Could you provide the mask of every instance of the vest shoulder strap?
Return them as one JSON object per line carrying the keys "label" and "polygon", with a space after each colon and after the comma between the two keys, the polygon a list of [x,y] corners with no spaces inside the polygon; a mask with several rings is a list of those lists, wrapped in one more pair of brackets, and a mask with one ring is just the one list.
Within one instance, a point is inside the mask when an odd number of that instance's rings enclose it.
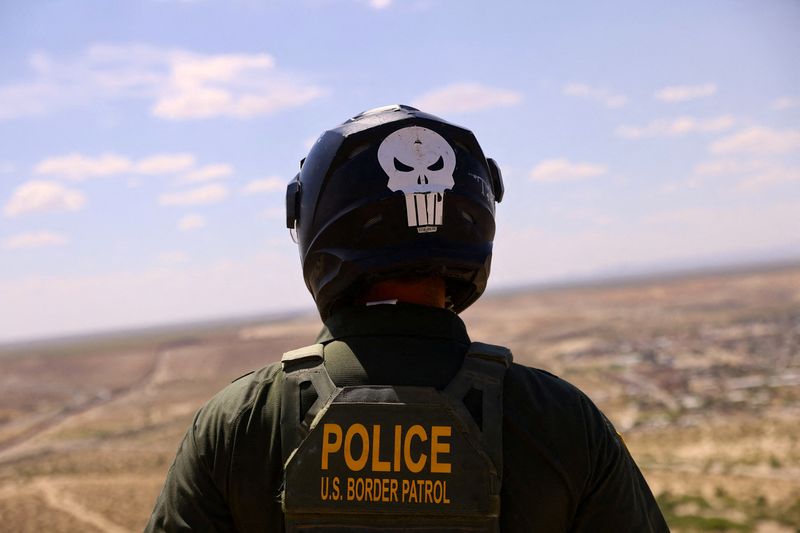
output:
{"label": "vest shoulder strap", "polygon": [[[284,353],[281,360],[285,382],[282,392],[281,405],[281,428],[282,448],[284,464],[306,436],[315,418],[337,390],[324,365],[324,344],[315,344]],[[303,396],[315,398],[308,410],[303,410]]]}
{"label": "vest shoulder strap", "polygon": [[[468,349],[461,368],[443,392],[452,399],[454,408],[463,413],[468,410],[472,418],[476,423],[472,429],[474,437],[480,441],[496,468],[499,482],[502,478],[503,390],[504,377],[513,360],[512,352],[506,347],[477,342],[473,342]],[[473,408],[468,409],[467,404]]]}
{"label": "vest shoulder strap", "polygon": [[469,347],[465,355],[464,361],[459,372],[446,388],[446,392],[461,398],[472,388],[482,389],[492,383],[502,385],[502,380],[513,359],[511,351],[506,347],[477,342],[473,342]]}
{"label": "vest shoulder strap", "polygon": [[513,356],[509,348],[503,346],[490,344],[479,342],[472,342],[467,352],[467,356],[495,362],[499,364],[504,368],[503,373],[510,366],[513,361]]}

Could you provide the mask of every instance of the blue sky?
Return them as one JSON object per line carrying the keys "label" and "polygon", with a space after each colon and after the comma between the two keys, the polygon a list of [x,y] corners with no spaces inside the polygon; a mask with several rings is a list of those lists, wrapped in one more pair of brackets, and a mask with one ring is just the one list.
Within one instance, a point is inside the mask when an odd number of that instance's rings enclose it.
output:
{"label": "blue sky", "polygon": [[794,1],[558,2],[475,2],[448,0],[211,0],[41,1],[5,0],[0,7],[0,325],[0,341],[111,328],[313,307],[301,279],[298,256],[283,224],[283,191],[311,143],[322,131],[363,110],[391,103],[408,103],[473,129],[487,153],[503,167],[508,194],[500,206],[491,288],[677,266],[800,256],[800,4]]}

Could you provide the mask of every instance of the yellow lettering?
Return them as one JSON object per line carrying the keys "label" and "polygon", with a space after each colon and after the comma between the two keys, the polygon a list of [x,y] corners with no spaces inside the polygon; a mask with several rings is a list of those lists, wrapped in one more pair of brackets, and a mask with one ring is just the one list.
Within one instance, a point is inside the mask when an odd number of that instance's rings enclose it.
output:
{"label": "yellow lettering", "polygon": [[380,502],[389,502],[389,479],[385,478],[381,480],[381,493]]}
{"label": "yellow lettering", "polygon": [[440,442],[440,437],[450,437],[452,428],[449,426],[432,426],[431,431],[431,460],[430,471],[434,473],[451,473],[451,463],[439,462],[439,454],[450,454],[450,442]]}
{"label": "yellow lettering", "polygon": [[447,496],[447,482],[445,481],[437,480],[433,482],[433,502],[438,504],[439,503],[449,504],[451,502]]}
{"label": "yellow lettering", "polygon": [[320,492],[320,497],[323,501],[329,499],[329,478],[323,477],[319,479],[321,483]]}
{"label": "yellow lettering", "polygon": [[427,440],[427,434],[424,428],[420,425],[413,425],[406,434],[404,445],[404,457],[407,468],[413,473],[419,473],[424,468],[427,461],[427,454],[421,453],[418,460],[414,461],[411,456],[411,450],[412,440],[416,435],[422,443]]}
{"label": "yellow lettering", "polygon": [[393,472],[400,472],[401,462],[402,436],[402,425],[395,425],[394,452],[394,457]]}
{"label": "yellow lettering", "polygon": [[380,461],[380,425],[373,425],[373,436],[371,445],[372,449],[372,472],[390,472],[390,461]]}
{"label": "yellow lettering", "polygon": [[[344,447],[345,461],[348,468],[353,471],[359,471],[363,469],[367,463],[369,455],[369,439],[367,429],[361,424],[354,424],[348,428],[345,438]],[[357,459],[352,456],[352,441],[355,434],[360,437],[362,445],[361,454]]]}
{"label": "yellow lettering", "polygon": [[355,479],[355,497],[356,501],[362,501],[364,497],[365,483],[363,478],[360,477]]}
{"label": "yellow lettering", "polygon": [[[324,424],[323,429],[323,442],[321,458],[321,470],[328,470],[328,460],[329,454],[337,452],[341,448],[342,428],[337,424]],[[330,440],[330,436],[334,437],[333,441]]]}
{"label": "yellow lettering", "polygon": [[411,503],[418,503],[417,492],[417,487],[416,483],[413,479],[410,483],[409,497],[408,501]]}

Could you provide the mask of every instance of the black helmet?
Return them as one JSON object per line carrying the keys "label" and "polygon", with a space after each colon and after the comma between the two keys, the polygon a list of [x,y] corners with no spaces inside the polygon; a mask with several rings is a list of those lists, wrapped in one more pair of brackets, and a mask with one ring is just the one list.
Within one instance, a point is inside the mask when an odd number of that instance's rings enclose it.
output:
{"label": "black helmet", "polygon": [[504,192],[501,174],[495,162],[486,158],[472,132],[408,106],[393,105],[364,112],[321,135],[301,165],[301,171],[287,187],[287,226],[296,231],[305,282],[315,300],[321,316],[324,320],[337,305],[349,302],[368,285],[382,279],[436,275],[445,278],[447,305],[456,312],[462,311],[478,298],[485,289],[489,274],[495,225],[495,202],[500,202]]}

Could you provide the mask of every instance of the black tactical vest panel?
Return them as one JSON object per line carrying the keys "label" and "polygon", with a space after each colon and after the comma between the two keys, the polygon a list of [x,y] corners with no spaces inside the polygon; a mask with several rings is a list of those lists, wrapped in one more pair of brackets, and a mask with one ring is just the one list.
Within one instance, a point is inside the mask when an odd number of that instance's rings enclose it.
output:
{"label": "black tactical vest panel", "polygon": [[[511,353],[505,348],[473,342],[458,373],[443,392],[429,387],[379,386],[335,387],[323,365],[323,345],[319,344],[286,353],[282,361],[286,379],[282,394],[281,429],[285,479],[282,503],[288,532],[374,532],[379,531],[454,532],[498,532],[502,465],[502,388],[504,374],[511,361]],[[310,386],[317,398],[304,413],[301,396]]]}

